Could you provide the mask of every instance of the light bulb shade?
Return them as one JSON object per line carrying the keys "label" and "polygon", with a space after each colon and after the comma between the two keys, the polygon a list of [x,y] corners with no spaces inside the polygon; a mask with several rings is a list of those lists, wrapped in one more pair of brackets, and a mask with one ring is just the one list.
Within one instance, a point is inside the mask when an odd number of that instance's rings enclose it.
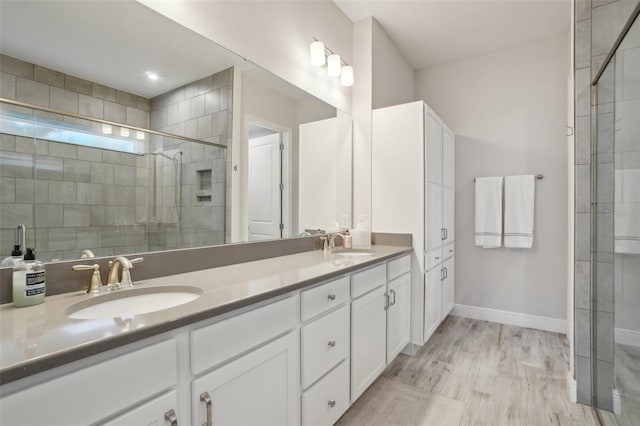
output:
{"label": "light bulb shade", "polygon": [[320,41],[313,41],[310,46],[310,57],[311,65],[316,66],[323,66],[325,63],[325,49],[324,44]]}
{"label": "light bulb shade", "polygon": [[340,76],[341,72],[341,61],[340,56],[336,54],[333,54],[328,56],[327,60],[328,66],[327,72],[330,77],[335,77]]}
{"label": "light bulb shade", "polygon": [[342,66],[341,80],[341,84],[348,87],[352,86],[354,81],[353,68],[352,66],[344,66],[343,68]]}

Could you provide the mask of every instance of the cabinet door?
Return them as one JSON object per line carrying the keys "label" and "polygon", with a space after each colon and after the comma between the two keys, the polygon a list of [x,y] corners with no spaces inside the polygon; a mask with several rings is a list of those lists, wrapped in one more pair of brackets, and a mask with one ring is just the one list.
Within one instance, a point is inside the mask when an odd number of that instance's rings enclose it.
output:
{"label": "cabinet door", "polygon": [[443,263],[444,274],[445,278],[442,282],[442,319],[446,318],[453,308],[454,304],[455,287],[454,284],[454,261],[455,257],[452,257]]}
{"label": "cabinet door", "polygon": [[388,289],[390,301],[387,313],[387,363],[391,362],[402,350],[410,342],[410,297],[411,275],[412,274],[408,273],[392,281],[388,285]]}
{"label": "cabinet door", "polygon": [[444,234],[444,239],[443,244],[452,243],[455,239],[455,194],[454,189],[445,187],[443,187],[442,194],[442,227],[445,229]]}
{"label": "cabinet door", "polygon": [[442,239],[443,234],[442,229],[442,188],[439,184],[428,182],[425,187],[427,191],[425,198],[427,204],[425,208],[427,225],[425,228],[426,235],[425,236],[426,247],[427,251],[430,251],[441,246],[443,242]]}
{"label": "cabinet door", "polygon": [[442,172],[443,168],[442,161],[442,144],[443,140],[442,131],[442,122],[432,111],[425,107],[425,132],[426,138],[425,163],[427,166],[427,181],[439,184],[442,184]]}
{"label": "cabinet door", "polygon": [[[193,424],[234,425],[292,425],[300,423],[300,403],[298,395],[299,381],[299,340],[298,333],[291,333],[250,353],[192,382],[192,399],[194,418]],[[207,399],[211,401],[208,410]]]}
{"label": "cabinet door", "polygon": [[455,189],[455,137],[452,131],[445,126],[443,126],[443,153],[442,151],[443,158],[442,162],[443,186],[448,188]]}
{"label": "cabinet door", "polygon": [[385,286],[382,286],[352,302],[351,341],[351,391],[352,401],[356,400],[378,376],[384,369],[386,365],[386,333]]}
{"label": "cabinet door", "polygon": [[181,423],[177,411],[177,391],[171,391],[148,402],[128,411],[114,419],[103,424],[103,426],[118,426],[141,425],[172,426],[172,419],[179,424]]}
{"label": "cabinet door", "polygon": [[424,304],[425,308],[424,319],[424,338],[425,343],[439,325],[442,317],[441,313],[442,303],[442,296],[441,292],[442,288],[441,277],[442,270],[441,267],[436,267],[428,272],[426,275],[425,284],[425,299]]}

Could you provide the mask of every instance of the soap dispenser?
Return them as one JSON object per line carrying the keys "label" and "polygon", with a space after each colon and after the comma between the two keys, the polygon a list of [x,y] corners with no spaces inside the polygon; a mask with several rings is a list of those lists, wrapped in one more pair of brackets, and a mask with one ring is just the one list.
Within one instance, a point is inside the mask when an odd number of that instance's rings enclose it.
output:
{"label": "soap dispenser", "polygon": [[21,224],[17,227],[15,234],[15,242],[14,247],[11,253],[11,256],[7,257],[0,262],[0,267],[13,267],[17,262],[22,261],[23,256],[22,247],[24,244],[25,226]]}
{"label": "soap dispenser", "polygon": [[44,302],[46,290],[46,273],[44,264],[35,258],[35,248],[27,248],[24,256],[24,260],[18,261],[13,268],[13,306],[18,307],[22,307],[34,305]]}

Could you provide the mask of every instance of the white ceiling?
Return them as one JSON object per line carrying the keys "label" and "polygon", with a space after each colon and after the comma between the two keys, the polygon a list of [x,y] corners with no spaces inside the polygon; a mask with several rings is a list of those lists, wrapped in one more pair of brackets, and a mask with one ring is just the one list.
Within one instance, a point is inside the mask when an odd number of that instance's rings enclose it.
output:
{"label": "white ceiling", "polygon": [[[312,96],[210,40],[199,35],[133,0],[80,1],[76,0],[0,0],[0,52],[4,54],[71,75],[135,94],[147,98],[151,98],[233,66],[261,85],[298,101],[325,104]],[[145,71],[156,72],[159,76],[158,81],[149,81]]]}
{"label": "white ceiling", "polygon": [[569,0],[377,0],[333,0],[351,20],[356,22],[371,16],[377,20],[411,65],[416,69],[423,69],[432,65],[515,45],[525,42],[561,34],[569,31],[571,18],[570,12],[571,4]]}

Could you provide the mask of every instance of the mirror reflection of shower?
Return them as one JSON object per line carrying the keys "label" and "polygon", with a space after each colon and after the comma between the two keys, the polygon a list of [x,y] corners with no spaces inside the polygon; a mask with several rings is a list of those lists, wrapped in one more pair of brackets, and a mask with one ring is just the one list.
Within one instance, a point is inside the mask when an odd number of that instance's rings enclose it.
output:
{"label": "mirror reflection of shower", "polygon": [[[182,210],[182,178],[183,152],[180,150],[171,150],[165,151],[156,150],[149,154],[157,158],[154,162],[153,173],[154,186],[153,187],[154,192],[153,199],[157,201],[153,205],[155,210],[153,216],[157,222],[159,220],[157,208],[158,208],[157,197],[156,191],[161,187],[164,188],[168,187],[173,188],[172,200],[173,208],[175,215],[174,219],[176,228],[177,247],[182,247],[182,234],[181,230]],[[162,182],[160,187],[159,183],[160,175],[164,177],[163,169],[164,171],[164,163],[162,159],[163,158],[171,162],[173,170],[173,182]],[[163,215],[161,222],[165,221],[168,219]],[[163,196],[163,207],[166,201]]]}

